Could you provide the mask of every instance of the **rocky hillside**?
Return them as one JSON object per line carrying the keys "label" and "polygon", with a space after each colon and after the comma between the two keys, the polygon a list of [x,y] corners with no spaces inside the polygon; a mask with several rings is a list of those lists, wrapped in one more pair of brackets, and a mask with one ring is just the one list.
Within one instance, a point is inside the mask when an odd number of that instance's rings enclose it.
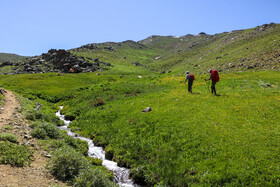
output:
{"label": "rocky hillside", "polygon": [[58,50],[54,49],[50,49],[47,53],[43,53],[42,55],[30,58],[25,59],[24,61],[12,62],[5,62],[0,64],[0,68],[5,68],[6,71],[2,72],[4,74],[10,73],[11,74],[37,73],[59,72],[66,73],[93,72],[99,70],[104,70],[106,66],[111,66],[111,64],[109,63],[99,61],[99,59],[92,59],[88,58],[80,57],[62,49]]}

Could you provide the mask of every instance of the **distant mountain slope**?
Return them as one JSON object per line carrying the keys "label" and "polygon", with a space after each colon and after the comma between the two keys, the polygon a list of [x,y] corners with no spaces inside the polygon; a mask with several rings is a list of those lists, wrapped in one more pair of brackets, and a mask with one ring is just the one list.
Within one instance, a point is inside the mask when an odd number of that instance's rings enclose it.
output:
{"label": "distant mountain slope", "polygon": [[209,35],[203,32],[197,35],[187,35],[178,37],[172,36],[152,36],[138,42],[128,41],[118,43],[110,42],[98,44],[90,44],[71,50],[71,52],[84,57],[97,58],[111,63],[116,66],[114,68],[122,66],[122,69],[133,69],[132,65],[144,68],[147,70],[163,71],[182,72],[187,69],[197,73],[201,73],[211,68],[219,69],[221,71],[241,71],[255,69],[279,69],[280,49],[280,25],[272,23],[245,30],[239,30],[212,35]]}
{"label": "distant mountain slope", "polygon": [[[280,70],[280,24],[271,23],[249,29],[232,31],[213,35],[209,35],[202,32],[197,35],[187,35],[178,37],[172,36],[152,36],[137,42],[130,40],[118,43],[114,42],[94,43],[82,46],[68,51],[82,60],[89,63],[104,62],[104,65],[111,65],[102,69],[110,70],[110,73],[124,74],[131,73],[148,74],[152,72],[166,72],[181,73],[187,70],[197,73],[204,73],[211,69],[217,69],[220,71],[240,71],[264,69],[269,69]],[[23,59],[26,57],[10,54],[0,54],[0,62],[6,61],[2,64],[0,73],[28,73],[24,68],[30,69],[29,73],[37,73],[45,69],[49,69],[47,72],[55,70],[46,67],[55,63],[55,60],[44,59],[44,54],[33,58]],[[59,64],[66,65],[68,69],[73,69],[66,58],[62,58]],[[78,71],[75,72],[89,72],[88,68],[84,71],[78,64],[73,63]],[[7,61],[25,61],[22,63],[7,63]],[[41,65],[45,67],[36,68]],[[16,66],[25,66],[20,68]]]}
{"label": "distant mountain slope", "polygon": [[0,62],[6,62],[17,61],[25,59],[26,57],[14,54],[6,53],[0,53]]}
{"label": "distant mountain slope", "polygon": [[188,35],[180,37],[173,37],[169,36],[165,37],[159,36],[153,36],[139,42],[151,48],[160,48],[165,52],[161,57],[154,61],[150,66],[152,68],[164,70],[171,69],[177,71],[181,71],[188,69],[197,72],[202,72],[210,68],[215,68],[226,71],[228,70],[237,71],[251,69],[279,69],[280,57],[280,25],[272,23],[256,27],[251,29],[235,31],[212,35],[208,35],[204,33],[197,35]]}

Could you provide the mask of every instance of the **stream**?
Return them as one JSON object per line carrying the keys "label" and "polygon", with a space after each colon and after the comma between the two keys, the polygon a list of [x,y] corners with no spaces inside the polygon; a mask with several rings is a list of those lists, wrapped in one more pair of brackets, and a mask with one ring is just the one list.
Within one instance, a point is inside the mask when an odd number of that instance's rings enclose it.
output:
{"label": "stream", "polygon": [[65,124],[64,126],[58,127],[62,130],[66,130],[69,136],[83,140],[88,142],[88,156],[95,158],[101,159],[102,161],[102,165],[106,167],[109,170],[113,171],[114,175],[114,182],[120,186],[125,187],[136,187],[139,185],[134,184],[132,180],[129,178],[130,172],[130,170],[126,168],[117,166],[117,163],[109,160],[105,159],[105,152],[103,148],[102,147],[98,147],[94,145],[93,141],[87,138],[83,137],[76,133],[72,132],[68,126],[71,122],[72,121],[65,120],[65,116],[60,113],[60,111],[64,106],[60,106],[60,110],[59,109],[57,113],[56,111],[56,116],[58,116]]}

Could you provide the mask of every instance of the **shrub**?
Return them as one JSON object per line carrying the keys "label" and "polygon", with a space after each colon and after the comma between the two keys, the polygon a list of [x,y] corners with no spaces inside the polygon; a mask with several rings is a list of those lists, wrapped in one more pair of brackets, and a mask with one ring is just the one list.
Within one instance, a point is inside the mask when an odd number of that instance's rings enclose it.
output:
{"label": "shrub", "polygon": [[25,115],[26,119],[33,121],[35,121],[37,119],[42,119],[43,118],[43,114],[40,112],[36,110],[30,110],[32,111],[27,111],[29,112]]}
{"label": "shrub", "polygon": [[131,171],[132,179],[133,179],[135,183],[146,186],[147,185],[145,174],[145,170],[146,170],[148,169],[144,166],[140,166],[140,167],[132,169]]}
{"label": "shrub", "polygon": [[48,137],[55,139],[57,139],[61,137],[61,130],[57,127],[55,125],[44,123],[46,124],[42,124],[42,128],[45,129],[46,132]]}
{"label": "shrub", "polygon": [[83,155],[87,156],[88,154],[88,143],[85,141],[75,138],[72,137],[67,135],[66,137],[65,135],[64,141],[66,144],[72,147],[76,150],[82,153],[83,153]]}
{"label": "shrub", "polygon": [[102,160],[97,158],[90,157],[86,157],[86,158],[91,164],[92,165],[101,166],[102,164]]}
{"label": "shrub", "polygon": [[44,124],[41,124],[35,127],[31,134],[32,136],[37,138],[40,139],[45,139],[47,137],[54,138],[52,139],[57,139],[61,137],[61,133],[60,129],[55,126],[51,124],[46,123],[42,123]]}
{"label": "shrub", "polygon": [[14,128],[10,125],[7,125],[3,128],[6,130],[12,130]]}
{"label": "shrub", "polygon": [[62,139],[59,139],[50,141],[50,147],[54,149],[57,149],[66,146],[70,146],[76,150],[76,151],[80,152],[84,155],[87,156],[88,154],[88,143],[79,139],[74,138],[67,135],[64,135],[66,136]]}
{"label": "shrub", "polygon": [[82,154],[76,151],[72,148],[68,146],[64,146],[64,147],[58,149],[54,151],[52,157],[49,161],[47,165],[47,167],[54,176],[61,180],[65,181],[70,180],[77,176],[82,169],[88,168],[90,164],[88,162],[83,156]]}
{"label": "shrub", "polygon": [[109,145],[105,148],[105,158],[109,160],[113,160],[114,155],[114,151],[112,147]]}
{"label": "shrub", "polygon": [[13,135],[15,134],[9,133],[1,133],[0,136],[0,140],[7,141],[5,140],[15,143],[18,141],[17,136]]}
{"label": "shrub", "polygon": [[97,168],[91,168],[87,170],[83,170],[79,173],[78,177],[75,178],[74,185],[76,187],[97,187],[95,186],[102,187],[107,187],[114,186],[113,182],[109,180],[106,173],[101,170]]}
{"label": "shrub", "polygon": [[101,98],[97,98],[95,101],[91,102],[90,106],[92,107],[96,107],[101,106],[105,104],[105,101]]}
{"label": "shrub", "polygon": [[29,165],[31,161],[32,151],[26,146],[14,144],[6,141],[0,143],[0,163],[3,164],[11,164],[11,165],[20,167],[27,166]]}
{"label": "shrub", "polygon": [[31,133],[32,137],[40,139],[45,139],[47,137],[47,133],[46,132],[43,128],[37,127],[35,127],[33,131]]}

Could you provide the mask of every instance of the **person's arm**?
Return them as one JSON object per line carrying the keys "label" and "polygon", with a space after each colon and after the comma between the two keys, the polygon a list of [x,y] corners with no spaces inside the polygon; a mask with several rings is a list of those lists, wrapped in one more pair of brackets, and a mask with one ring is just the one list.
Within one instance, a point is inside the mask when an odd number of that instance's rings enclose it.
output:
{"label": "person's arm", "polygon": [[184,83],[187,83],[185,82],[189,79],[189,75],[187,75]]}
{"label": "person's arm", "polygon": [[205,79],[205,81],[208,81],[212,79],[212,75],[211,73],[209,79]]}

